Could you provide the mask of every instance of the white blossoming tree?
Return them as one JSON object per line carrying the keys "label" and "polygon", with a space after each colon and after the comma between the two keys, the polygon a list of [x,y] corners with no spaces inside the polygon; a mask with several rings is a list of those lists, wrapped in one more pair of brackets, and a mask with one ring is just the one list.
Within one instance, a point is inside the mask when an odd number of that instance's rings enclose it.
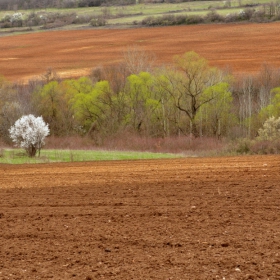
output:
{"label": "white blossoming tree", "polygon": [[36,117],[30,114],[23,116],[17,120],[13,126],[9,130],[10,136],[12,140],[16,146],[25,149],[29,157],[34,157],[38,151],[40,157],[40,151],[42,147],[45,143],[44,142],[45,137],[49,135],[49,129],[48,124],[45,123],[42,117]]}

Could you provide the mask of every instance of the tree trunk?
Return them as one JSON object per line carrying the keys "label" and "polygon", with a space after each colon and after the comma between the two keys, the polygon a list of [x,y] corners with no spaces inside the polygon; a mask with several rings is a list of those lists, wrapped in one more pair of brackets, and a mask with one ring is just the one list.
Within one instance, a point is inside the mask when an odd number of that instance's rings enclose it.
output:
{"label": "tree trunk", "polygon": [[199,130],[196,124],[194,119],[192,119],[190,123],[191,123],[191,127],[190,132],[195,138],[198,138],[200,134],[199,135]]}
{"label": "tree trunk", "polygon": [[27,151],[29,157],[34,157],[36,155],[36,151],[37,151],[35,146],[34,145],[30,145],[28,149],[27,150]]}

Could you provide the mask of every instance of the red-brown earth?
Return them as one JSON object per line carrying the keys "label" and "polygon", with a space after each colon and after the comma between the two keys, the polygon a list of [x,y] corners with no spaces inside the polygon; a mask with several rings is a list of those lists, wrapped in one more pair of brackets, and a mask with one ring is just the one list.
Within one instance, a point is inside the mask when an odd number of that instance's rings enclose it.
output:
{"label": "red-brown earth", "polygon": [[13,279],[119,279],[123,280],[140,279],[266,279],[275,280],[280,278],[280,156],[246,156],[240,157],[208,158],[192,158],[161,160],[121,161],[25,165],[0,165],[0,280]]}
{"label": "red-brown earth", "polygon": [[221,24],[186,26],[154,28],[145,28],[121,30],[112,29],[107,30],[54,31],[4,37],[0,38],[0,74],[12,81],[26,80],[44,73],[49,68],[53,68],[63,77],[69,77],[85,75],[92,69],[101,65],[115,64],[123,59],[123,54],[129,46],[136,45],[142,50],[151,52],[156,55],[158,63],[171,63],[174,55],[181,54],[193,50],[209,60],[212,65],[223,68],[228,67],[235,73],[255,73],[261,68],[262,64],[266,63],[276,67],[280,67],[280,35],[280,22],[275,23],[257,24]]}

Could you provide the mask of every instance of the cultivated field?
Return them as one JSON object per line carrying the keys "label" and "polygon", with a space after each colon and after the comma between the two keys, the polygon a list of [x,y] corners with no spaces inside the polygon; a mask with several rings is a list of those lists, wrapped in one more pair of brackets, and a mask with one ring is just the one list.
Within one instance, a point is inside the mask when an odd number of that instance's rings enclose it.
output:
{"label": "cultivated field", "polygon": [[273,280],[280,279],[280,237],[279,172],[280,156],[252,156],[248,157],[199,158],[134,161],[122,161],[29,165],[0,165],[0,195],[1,199],[0,216],[0,279],[119,279],[123,280],[140,279],[268,279]]}
{"label": "cultivated field", "polygon": [[174,55],[193,50],[208,59],[212,65],[224,68],[228,67],[236,73],[253,73],[259,70],[263,63],[271,64],[276,67],[280,67],[280,37],[275,35],[280,32],[280,23],[269,23],[267,24],[220,24],[155,28],[96,30],[64,31],[46,32],[4,37],[0,41],[0,73],[10,80],[15,81],[22,79],[26,80],[46,72],[47,68],[53,68],[63,77],[81,76],[88,73],[91,69],[103,65],[116,63],[122,60],[124,51],[130,46],[137,45],[140,49],[151,52],[156,54],[158,64],[165,63],[171,63]]}

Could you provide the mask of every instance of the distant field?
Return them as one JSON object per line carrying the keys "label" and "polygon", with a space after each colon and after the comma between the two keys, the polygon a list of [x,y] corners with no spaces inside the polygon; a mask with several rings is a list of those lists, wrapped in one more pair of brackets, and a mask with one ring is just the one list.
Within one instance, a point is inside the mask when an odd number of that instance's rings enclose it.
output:
{"label": "distant field", "polygon": [[[220,10],[223,9],[227,9],[226,1],[189,1],[191,2],[177,3],[143,4],[123,6],[115,6],[106,8],[112,16],[120,16],[125,17],[134,14],[142,13],[144,16],[153,15],[159,15],[169,13],[185,12],[189,12],[202,10],[206,11],[215,8]],[[71,13],[75,12],[79,15],[90,14],[102,14],[105,7],[85,7],[87,8],[55,9],[45,9],[35,10],[35,12],[50,12]],[[254,5],[272,2],[267,0],[260,0],[256,1],[252,0],[231,0],[230,2],[232,8],[240,7],[240,3],[242,6],[249,5]],[[0,11],[0,19],[7,14],[11,14],[15,11]],[[27,14],[33,11],[29,10],[19,10],[18,12],[25,14]]]}
{"label": "distant field", "polygon": [[0,73],[12,81],[29,79],[42,74],[50,67],[54,68],[63,77],[70,77],[84,75],[94,68],[103,65],[116,63],[121,61],[125,50],[132,45],[136,45],[143,50],[152,52],[156,54],[158,64],[165,63],[171,63],[174,55],[193,50],[208,59],[212,65],[231,68],[235,73],[252,73],[258,71],[264,62],[280,68],[280,37],[274,35],[280,33],[280,23],[269,23],[267,24],[219,24],[154,28],[90,30],[62,31],[44,32],[14,36],[3,37],[0,41]]}
{"label": "distant field", "polygon": [[[193,1],[181,3],[142,4],[122,6],[101,7],[65,8],[53,8],[29,10],[5,11],[0,11],[0,20],[9,15],[11,16],[16,12],[22,13],[24,21],[32,13],[45,17],[48,14],[58,13],[61,15],[75,14],[79,18],[94,18],[101,16],[106,18],[106,26],[100,28],[112,28],[135,27],[136,24],[141,24],[142,20],[148,17],[160,17],[166,15],[197,15],[204,16],[211,11],[215,10],[218,13],[222,15],[237,13],[249,7],[252,7],[257,10],[262,9],[262,4],[272,2],[268,0],[235,0],[219,1]],[[9,28],[0,28],[0,36],[1,36],[15,32],[28,32],[27,24],[23,24],[23,27]],[[66,29],[71,30],[79,28],[88,28],[90,24],[88,20],[86,23],[80,24],[66,24],[58,29]],[[41,23],[37,26],[32,26],[32,31],[41,31],[43,23]],[[53,26],[50,28],[57,28]]]}

